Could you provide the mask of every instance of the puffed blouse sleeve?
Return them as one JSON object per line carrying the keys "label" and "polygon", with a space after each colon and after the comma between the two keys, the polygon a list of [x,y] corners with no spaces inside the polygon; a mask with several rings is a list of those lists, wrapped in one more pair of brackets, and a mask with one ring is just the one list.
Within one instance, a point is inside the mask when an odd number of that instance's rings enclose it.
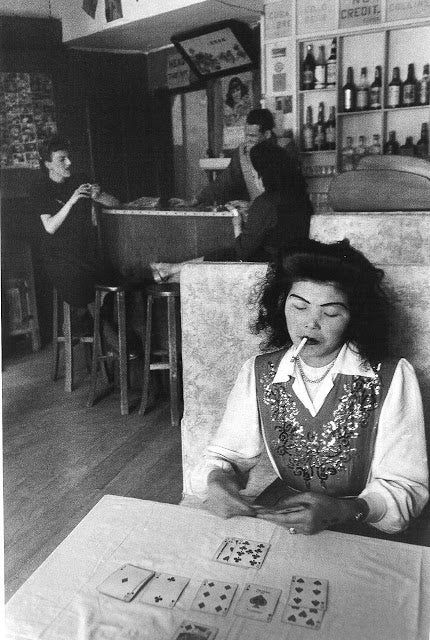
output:
{"label": "puffed blouse sleeve", "polygon": [[367,484],[360,496],[366,500],[370,508],[367,522],[383,532],[392,533],[404,530],[408,525],[410,519],[419,515],[428,500],[428,470],[422,401],[417,379],[413,368],[407,360],[401,359],[396,367],[390,387],[381,410],[374,453]]}

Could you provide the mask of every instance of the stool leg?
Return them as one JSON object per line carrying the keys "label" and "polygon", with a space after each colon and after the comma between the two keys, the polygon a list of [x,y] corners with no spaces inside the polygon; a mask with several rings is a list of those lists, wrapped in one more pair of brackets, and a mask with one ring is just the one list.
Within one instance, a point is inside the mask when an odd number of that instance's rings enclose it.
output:
{"label": "stool leg", "polygon": [[97,378],[99,359],[102,352],[101,347],[100,324],[101,291],[96,291],[95,301],[94,320],[93,346],[92,353],[91,379],[89,395],[87,401],[87,407],[89,408],[93,406],[95,401],[97,385]]}
{"label": "stool leg", "polygon": [[178,427],[180,422],[179,411],[179,391],[178,368],[178,355],[177,338],[176,315],[176,308],[175,299],[172,297],[168,297],[167,301],[168,321],[168,338],[169,360],[169,374],[170,396],[170,403],[171,423],[173,427]]}
{"label": "stool leg", "polygon": [[64,332],[64,350],[65,372],[65,392],[72,392],[73,388],[73,352],[72,343],[71,320],[70,304],[63,302]]}
{"label": "stool leg", "polygon": [[129,413],[128,392],[128,367],[127,354],[126,331],[125,291],[119,291],[117,294],[118,332],[119,346],[119,373],[120,395],[120,399],[121,415],[126,415]]}
{"label": "stool leg", "polygon": [[59,353],[58,330],[58,294],[56,288],[53,291],[53,306],[52,323],[53,327],[52,340],[53,351],[52,370],[52,377],[53,381],[56,381],[58,377],[59,361]]}
{"label": "stool leg", "polygon": [[141,402],[139,410],[139,415],[143,415],[146,409],[148,398],[149,385],[150,369],[151,347],[152,323],[152,316],[153,296],[149,294],[147,298],[146,319],[144,354],[144,361]]}

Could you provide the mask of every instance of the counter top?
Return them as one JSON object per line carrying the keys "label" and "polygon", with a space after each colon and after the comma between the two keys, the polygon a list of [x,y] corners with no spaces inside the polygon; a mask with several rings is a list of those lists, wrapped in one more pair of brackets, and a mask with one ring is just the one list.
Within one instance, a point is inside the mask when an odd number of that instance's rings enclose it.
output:
{"label": "counter top", "polygon": [[109,208],[103,209],[103,213],[116,215],[159,216],[163,216],[179,218],[182,217],[196,217],[219,218],[230,218],[235,216],[235,213],[229,210],[217,211],[191,210],[175,210],[149,209],[136,209],[123,207],[125,208]]}

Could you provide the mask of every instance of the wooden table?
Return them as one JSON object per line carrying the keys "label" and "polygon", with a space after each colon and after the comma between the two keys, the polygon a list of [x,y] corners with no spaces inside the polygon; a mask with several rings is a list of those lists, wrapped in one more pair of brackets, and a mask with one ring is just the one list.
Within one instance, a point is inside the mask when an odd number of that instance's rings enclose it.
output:
{"label": "wooden table", "polygon": [[[219,628],[217,640],[280,640],[284,639],[319,640],[428,640],[430,623],[430,550],[426,548],[330,532],[325,532],[312,536],[290,535],[283,529],[265,521],[251,518],[220,519],[202,510],[115,496],[105,496],[16,593],[6,606],[7,639],[12,640],[133,639],[168,640],[184,618]],[[190,578],[189,583],[173,609],[165,609],[141,603],[138,596],[128,604],[100,594],[95,588],[104,578],[124,563],[133,563],[150,569],[169,572]],[[325,577],[329,582],[328,606],[319,632],[281,622],[292,574]],[[216,548],[225,536],[245,537],[270,543],[271,547],[264,563],[259,570],[221,564],[212,560]],[[234,615],[234,608],[243,587],[248,582],[279,588],[282,592],[272,623],[257,622]],[[188,610],[201,582],[205,577],[238,583],[239,587],[227,616],[223,617]]]}
{"label": "wooden table", "polygon": [[101,243],[105,254],[109,259],[115,270],[131,281],[139,281],[149,276],[148,266],[150,262],[168,262],[175,263],[207,255],[210,251],[214,260],[221,256],[221,251],[234,244],[234,236],[232,220],[233,214],[229,211],[185,211],[181,210],[169,211],[150,209],[104,209],[99,216],[99,224]]}

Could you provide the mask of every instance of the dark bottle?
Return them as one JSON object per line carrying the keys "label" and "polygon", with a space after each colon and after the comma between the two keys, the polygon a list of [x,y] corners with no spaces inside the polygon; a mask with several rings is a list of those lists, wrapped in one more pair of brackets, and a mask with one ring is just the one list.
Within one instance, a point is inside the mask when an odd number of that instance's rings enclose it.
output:
{"label": "dark bottle", "polygon": [[421,126],[421,136],[416,145],[416,156],[427,159],[429,155],[429,140],[428,125],[425,121]]}
{"label": "dark bottle", "polygon": [[382,105],[382,69],[379,65],[375,67],[375,75],[374,80],[370,86],[369,105],[369,109],[381,109]]}
{"label": "dark bottle", "polygon": [[345,84],[342,89],[343,101],[343,110],[346,112],[355,111],[356,107],[356,88],[353,79],[353,68],[348,66],[347,73],[347,80]]}
{"label": "dark bottle", "polygon": [[430,100],[430,64],[425,64],[423,68],[423,73],[422,77],[419,82],[418,89],[418,103],[421,105],[425,105],[429,104]]}
{"label": "dark bottle", "polygon": [[415,75],[414,66],[413,62],[408,65],[408,71],[407,78],[403,84],[402,99],[402,106],[408,107],[416,105],[417,99],[417,81]]}
{"label": "dark bottle", "polygon": [[394,131],[390,131],[389,134],[388,141],[385,143],[384,148],[384,154],[389,155],[397,155],[399,152],[399,144],[396,139],[396,132]]}
{"label": "dark bottle", "polygon": [[308,106],[306,114],[306,121],[302,129],[302,147],[303,151],[312,151],[314,147],[314,138],[313,115],[312,106]]}
{"label": "dark bottle", "polygon": [[357,85],[356,98],[356,106],[357,110],[367,110],[369,107],[369,85],[367,79],[367,67],[362,67],[361,72],[360,79]]}
{"label": "dark bottle", "polygon": [[403,156],[414,156],[415,152],[413,141],[413,137],[412,136],[408,136],[407,138],[406,136],[405,144],[400,146],[400,155]]}
{"label": "dark bottle", "polygon": [[336,38],[333,38],[331,46],[330,55],[327,61],[326,70],[326,81],[327,87],[335,87],[337,80],[337,47]]}
{"label": "dark bottle", "polygon": [[400,106],[401,100],[401,88],[400,71],[399,67],[394,67],[392,79],[388,86],[387,107],[390,108],[395,108]]}
{"label": "dark bottle", "polygon": [[304,90],[314,89],[315,83],[315,68],[316,64],[315,59],[313,53],[313,45],[309,44],[307,47],[307,54],[304,60],[303,65],[302,86]]}
{"label": "dark bottle", "polygon": [[325,132],[324,109],[324,102],[319,102],[317,121],[315,125],[314,144],[314,149],[318,151],[324,150],[326,148],[325,145],[326,140],[325,137]]}
{"label": "dark bottle", "polygon": [[326,149],[333,150],[336,148],[336,127],[335,110],[335,106],[330,107],[329,116],[325,126]]}

